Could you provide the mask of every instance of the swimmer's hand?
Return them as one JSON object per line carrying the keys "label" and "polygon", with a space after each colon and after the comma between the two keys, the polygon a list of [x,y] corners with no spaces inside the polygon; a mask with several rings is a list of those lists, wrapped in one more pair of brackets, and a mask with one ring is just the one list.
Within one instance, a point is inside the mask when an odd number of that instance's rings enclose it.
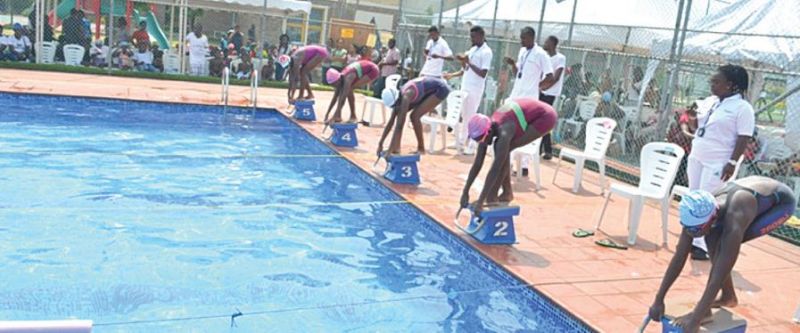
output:
{"label": "swimmer's hand", "polygon": [[443,58],[440,55],[436,54],[431,54],[431,56],[430,57],[434,59],[438,59]]}
{"label": "swimmer's hand", "polygon": [[694,312],[685,315],[677,318],[672,321],[672,323],[674,326],[682,328],[682,331],[686,333],[694,333],[699,332],[700,320],[695,318]]}
{"label": "swimmer's hand", "polygon": [[515,65],[515,61],[512,58],[508,57],[504,57],[504,62],[509,65]]}
{"label": "swimmer's hand", "polygon": [[665,311],[665,307],[663,302],[654,302],[649,309],[649,316],[651,320],[655,321],[660,322],[663,316]]}
{"label": "swimmer's hand", "polygon": [[478,202],[479,201],[474,201],[476,202],[471,203],[472,210],[474,215],[480,215],[483,209],[483,204]]}

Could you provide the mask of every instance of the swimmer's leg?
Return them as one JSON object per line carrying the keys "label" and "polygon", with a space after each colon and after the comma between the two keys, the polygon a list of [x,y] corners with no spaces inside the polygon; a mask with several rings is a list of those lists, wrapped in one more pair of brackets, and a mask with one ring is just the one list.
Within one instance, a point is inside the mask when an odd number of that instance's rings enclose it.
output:
{"label": "swimmer's leg", "polygon": [[[730,272],[723,282],[721,288],[721,294],[711,305],[712,308],[727,307],[736,307],[738,304],[738,298],[737,298],[732,280],[732,276]],[[708,246],[711,262],[714,263],[716,258],[717,258],[720,250],[720,243],[721,231],[711,231],[705,238]]]}

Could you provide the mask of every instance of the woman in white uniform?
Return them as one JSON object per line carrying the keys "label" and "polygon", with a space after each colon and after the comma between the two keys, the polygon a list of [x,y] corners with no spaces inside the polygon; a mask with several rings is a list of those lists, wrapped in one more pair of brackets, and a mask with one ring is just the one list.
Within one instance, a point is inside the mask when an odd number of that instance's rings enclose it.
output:
{"label": "woman in white uniform", "polygon": [[[732,177],[737,161],[745,149],[755,130],[755,114],[753,108],[744,96],[748,88],[749,80],[748,73],[743,67],[734,65],[720,66],[710,80],[711,96],[704,100],[698,111],[698,116],[692,125],[697,129],[687,164],[688,181],[690,189],[712,192],[717,190]],[[692,260],[708,260],[707,247],[703,238],[696,238],[693,243]]]}

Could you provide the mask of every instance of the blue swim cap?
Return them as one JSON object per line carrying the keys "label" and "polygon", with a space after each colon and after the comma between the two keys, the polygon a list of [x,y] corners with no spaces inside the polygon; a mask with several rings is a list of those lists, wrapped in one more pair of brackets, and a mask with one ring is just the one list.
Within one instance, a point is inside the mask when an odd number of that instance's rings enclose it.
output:
{"label": "blue swim cap", "polygon": [[602,96],[602,100],[607,103],[611,102],[612,98],[612,94],[610,92],[606,91],[607,92],[604,92]]}
{"label": "blue swim cap", "polygon": [[685,227],[694,227],[707,223],[717,211],[718,207],[715,197],[710,192],[701,190],[694,190],[683,196],[679,206],[680,218],[681,224]]}

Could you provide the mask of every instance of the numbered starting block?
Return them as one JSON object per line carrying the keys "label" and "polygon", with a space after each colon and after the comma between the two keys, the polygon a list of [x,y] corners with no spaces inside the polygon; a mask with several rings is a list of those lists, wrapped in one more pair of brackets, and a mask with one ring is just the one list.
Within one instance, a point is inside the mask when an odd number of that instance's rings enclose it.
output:
{"label": "numbered starting block", "polygon": [[357,125],[356,123],[335,123],[331,125],[333,131],[331,141],[334,145],[342,147],[355,147],[358,145],[358,141],[356,133]]}
{"label": "numbered starting block", "polygon": [[516,243],[513,217],[519,215],[520,211],[519,206],[510,206],[506,207],[500,207],[488,209],[481,212],[478,216],[472,215],[468,226],[464,229],[456,220],[456,225],[464,231],[471,235],[481,243],[493,245],[508,245]]}
{"label": "numbered starting block", "polygon": [[417,164],[420,160],[420,155],[410,155],[390,156],[387,161],[387,168],[384,177],[394,183],[399,184],[405,184],[416,185],[420,184],[420,179]]}
{"label": "numbered starting block", "polygon": [[316,119],[314,107],[314,100],[298,100],[294,102],[295,111],[293,115],[296,120],[307,121],[315,121]]}
{"label": "numbered starting block", "polygon": [[[712,309],[712,321],[701,325],[699,332],[704,333],[745,333],[747,324],[745,319],[737,316],[725,308]],[[683,330],[670,324],[670,322],[676,318],[693,310],[693,304],[688,302],[684,302],[676,304],[666,304],[665,314],[662,320],[662,333],[683,333]]]}

